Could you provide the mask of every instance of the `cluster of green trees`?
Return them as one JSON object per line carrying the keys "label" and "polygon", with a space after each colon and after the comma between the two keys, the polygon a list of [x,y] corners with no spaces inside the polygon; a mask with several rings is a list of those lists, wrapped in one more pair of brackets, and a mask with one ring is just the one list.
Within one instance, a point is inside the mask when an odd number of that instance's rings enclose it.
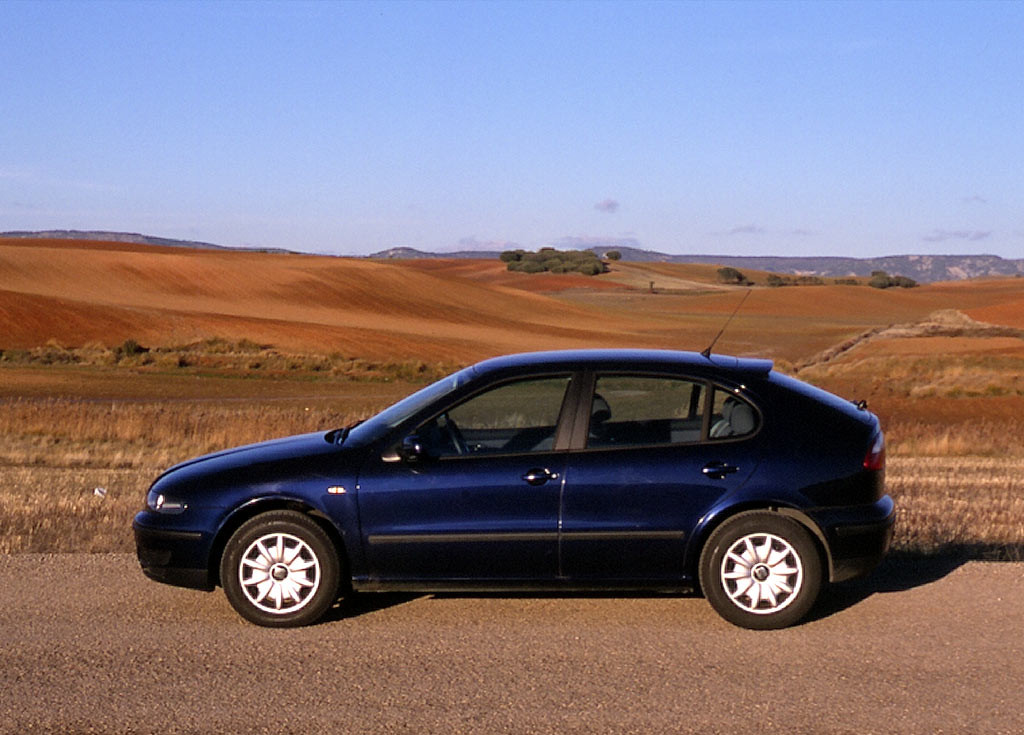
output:
{"label": "cluster of green trees", "polygon": [[501,252],[500,259],[507,264],[507,270],[529,273],[551,272],[556,273],[570,273],[577,272],[586,275],[596,275],[606,271],[607,267],[603,260],[593,252],[585,250],[560,251],[550,247],[546,247],[534,252],[519,249]]}
{"label": "cluster of green trees", "polygon": [[[588,250],[575,250],[561,251],[551,247],[545,247],[535,252],[521,249],[503,251],[500,255],[500,261],[507,263],[507,270],[528,273],[581,273],[587,275],[596,275],[608,271],[607,261],[618,261],[621,257],[621,252],[613,250],[604,253],[603,258]],[[838,285],[857,285],[861,282],[853,278],[824,279],[818,276],[802,275],[782,275],[771,273],[766,276],[764,285],[771,287],[815,285],[824,285],[829,282]],[[884,271],[874,271],[867,285],[882,289],[893,287],[910,288],[919,285],[913,279],[902,276],[890,276]],[[717,269],[717,276],[720,283],[747,286],[756,284],[735,267],[725,266]]]}
{"label": "cluster of green trees", "polygon": [[818,285],[860,285],[860,281],[855,278],[840,278],[826,279],[818,276],[802,275],[797,276],[781,275],[770,273],[765,280],[765,285],[772,287]]}
{"label": "cluster of green trees", "polygon": [[[794,276],[771,273],[766,276],[764,285],[772,287],[816,285],[826,285],[829,281],[820,277],[805,275]],[[874,271],[868,285],[877,288],[885,288],[896,287],[909,288],[918,286],[917,282],[910,278],[902,276],[890,276],[883,271]],[[718,269],[717,274],[719,282],[727,284],[744,285],[753,285],[755,283],[735,268],[726,266]],[[859,285],[860,281],[852,278],[829,279],[832,284],[839,285]]]}
{"label": "cluster of green trees", "polygon": [[883,289],[894,287],[909,288],[918,286],[917,282],[910,278],[902,276],[891,276],[884,271],[880,270],[872,271],[872,276],[869,281],[869,285],[876,288]]}

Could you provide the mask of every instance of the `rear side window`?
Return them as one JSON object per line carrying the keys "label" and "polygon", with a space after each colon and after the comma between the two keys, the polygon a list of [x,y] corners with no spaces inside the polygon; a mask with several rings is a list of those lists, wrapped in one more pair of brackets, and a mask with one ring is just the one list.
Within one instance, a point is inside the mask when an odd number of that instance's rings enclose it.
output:
{"label": "rear side window", "polygon": [[734,393],[720,388],[715,388],[709,434],[709,440],[731,439],[751,435],[757,430],[759,421],[758,414],[751,404]]}
{"label": "rear side window", "polygon": [[701,440],[706,389],[703,383],[667,377],[613,376],[597,377],[591,409],[587,444],[589,448],[674,444],[697,442]]}

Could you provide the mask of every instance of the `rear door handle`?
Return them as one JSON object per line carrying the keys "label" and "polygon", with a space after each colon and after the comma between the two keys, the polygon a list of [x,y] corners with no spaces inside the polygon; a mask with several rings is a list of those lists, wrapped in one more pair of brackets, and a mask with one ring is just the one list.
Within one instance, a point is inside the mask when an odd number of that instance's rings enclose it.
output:
{"label": "rear door handle", "polygon": [[532,486],[540,486],[551,480],[556,480],[558,477],[558,473],[554,473],[545,468],[535,468],[530,470],[522,476],[522,479]]}
{"label": "rear door handle", "polygon": [[720,461],[713,461],[705,465],[702,469],[702,473],[711,479],[722,479],[728,474],[739,472],[739,467]]}

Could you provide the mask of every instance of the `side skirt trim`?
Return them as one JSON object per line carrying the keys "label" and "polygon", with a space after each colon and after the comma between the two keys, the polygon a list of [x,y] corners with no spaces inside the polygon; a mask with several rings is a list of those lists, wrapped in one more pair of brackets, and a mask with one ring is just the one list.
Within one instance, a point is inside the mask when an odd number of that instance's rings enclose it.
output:
{"label": "side skirt trim", "polygon": [[636,540],[685,540],[686,534],[680,531],[573,531],[565,532],[552,531],[548,532],[456,533],[370,534],[367,539],[369,544],[384,544],[484,542],[490,543],[507,542],[583,541]]}

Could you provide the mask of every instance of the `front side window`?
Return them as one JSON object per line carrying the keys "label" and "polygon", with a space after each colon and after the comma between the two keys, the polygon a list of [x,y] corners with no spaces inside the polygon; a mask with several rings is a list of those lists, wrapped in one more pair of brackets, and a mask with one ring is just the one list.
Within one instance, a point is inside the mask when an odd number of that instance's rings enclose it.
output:
{"label": "front side window", "polygon": [[421,426],[418,432],[421,441],[431,456],[442,457],[472,454],[540,452],[553,450],[558,421],[570,376],[559,376],[524,380],[504,384],[480,394],[438,416]]}
{"label": "front side window", "polygon": [[596,382],[591,411],[587,444],[589,448],[674,444],[697,442],[701,440],[706,389],[703,383],[668,377],[616,376],[599,376]]}

